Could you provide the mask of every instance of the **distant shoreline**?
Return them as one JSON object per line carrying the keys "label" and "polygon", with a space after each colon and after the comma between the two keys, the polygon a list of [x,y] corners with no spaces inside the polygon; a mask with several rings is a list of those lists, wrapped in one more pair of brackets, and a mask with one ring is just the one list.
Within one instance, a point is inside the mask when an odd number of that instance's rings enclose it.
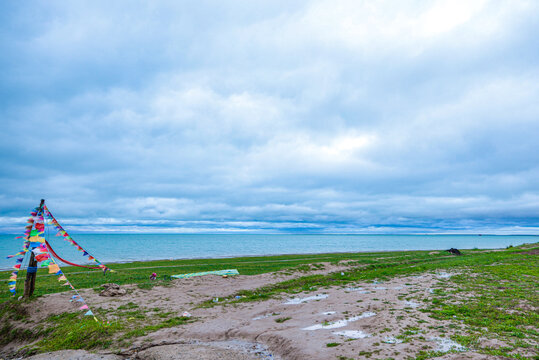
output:
{"label": "distant shoreline", "polygon": [[[452,248],[472,249],[476,248],[489,249],[504,248],[510,245],[516,246],[525,243],[535,243],[538,236],[520,235],[516,236],[504,235],[368,235],[280,235],[276,234],[266,235],[212,235],[130,234],[74,234],[73,238],[87,251],[102,263],[124,263],[140,261],[211,259],[220,259],[244,257],[260,257],[290,255],[311,255],[341,253],[358,253],[400,251],[445,250]],[[0,235],[0,270],[10,270],[16,261],[5,257],[21,250],[23,239],[16,239],[10,235]],[[78,264],[84,263],[86,259],[70,244],[62,239],[51,235],[49,241],[58,254],[65,259]]]}
{"label": "distant shoreline", "polygon": [[[237,255],[214,257],[179,258],[159,259],[151,259],[128,261],[115,261],[105,263],[112,266],[115,264],[140,264],[158,262],[183,261],[212,260],[222,260],[226,259],[233,260],[264,258],[270,259],[277,257],[301,257],[301,260],[323,260],[323,256],[328,256],[358,254],[374,254],[381,253],[385,254],[390,253],[415,252],[433,252],[431,251],[443,252],[449,249],[434,249],[413,249],[391,250],[365,251],[334,252],[314,253],[292,253],[249,255]],[[501,247],[486,248],[488,247],[476,248],[465,248],[461,247],[459,250],[475,251],[498,250],[505,250]],[[77,267],[68,265],[61,265],[62,269],[73,269]],[[191,266],[188,264],[183,265],[176,265],[162,266],[165,267],[178,267]],[[0,272],[7,272],[11,271],[11,268],[0,268]],[[95,272],[95,270],[90,270],[84,271],[82,267],[80,273]],[[297,260],[295,259],[284,259],[283,262]],[[316,256],[311,259],[309,258],[305,258],[305,256]],[[534,243],[525,243],[519,245],[529,245]],[[54,274],[44,276],[55,276]],[[0,279],[0,281],[8,281],[6,280]],[[21,269],[23,272],[25,269]]]}

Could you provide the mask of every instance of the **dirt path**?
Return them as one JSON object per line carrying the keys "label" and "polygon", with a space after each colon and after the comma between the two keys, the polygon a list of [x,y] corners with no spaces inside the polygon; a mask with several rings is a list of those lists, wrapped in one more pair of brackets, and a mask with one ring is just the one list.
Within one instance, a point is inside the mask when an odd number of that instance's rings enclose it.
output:
{"label": "dirt path", "polygon": [[[267,301],[201,308],[195,306],[202,301],[230,295],[242,289],[252,289],[306,274],[300,273],[285,275],[281,273],[224,278],[213,276],[174,280],[170,286],[143,290],[132,287],[127,295],[117,298],[103,298],[91,289],[82,292],[90,306],[114,309],[131,302],[142,308],[158,308],[178,313],[189,311],[198,321],[172,328],[165,328],[135,340],[131,347],[122,351],[122,358],[141,359],[284,359],[289,360],[314,359],[360,358],[367,355],[376,358],[406,359],[422,350],[427,351],[459,351],[459,354],[447,354],[444,359],[484,359],[482,355],[472,353],[450,340],[451,329],[448,322],[434,320],[420,310],[428,303],[434,289],[453,274],[441,273],[399,278],[381,283],[358,283],[345,287],[335,287],[273,299]],[[65,294],[52,294],[38,299],[43,311],[32,314],[34,320],[65,311],[67,306],[77,307],[68,303]],[[337,271],[346,271],[347,267],[326,264],[325,269],[309,273],[327,273]]]}
{"label": "dirt path", "polygon": [[[174,339],[194,339],[208,342],[238,339],[266,345],[270,351],[284,359],[328,359],[340,356],[355,358],[359,353],[374,354],[378,358],[404,359],[418,352],[418,348],[437,351],[460,349],[459,345],[443,339],[441,331],[448,323],[435,321],[419,310],[424,304],[415,298],[428,298],[431,290],[443,278],[429,273],[422,276],[395,279],[384,283],[360,283],[344,288],[338,287],[276,299],[262,302],[194,309],[190,310],[200,321],[177,328],[164,329],[137,340],[129,353],[136,354],[137,346],[145,347]],[[426,341],[414,342],[401,342],[407,331],[421,333]]]}

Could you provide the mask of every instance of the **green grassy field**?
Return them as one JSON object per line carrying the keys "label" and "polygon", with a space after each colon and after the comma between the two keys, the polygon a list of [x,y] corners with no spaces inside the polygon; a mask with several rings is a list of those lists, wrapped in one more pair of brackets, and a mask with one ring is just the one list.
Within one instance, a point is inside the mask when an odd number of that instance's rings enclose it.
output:
{"label": "green grassy field", "polygon": [[[464,250],[462,256],[453,256],[443,251],[434,254],[428,251],[386,252],[370,253],[305,255],[142,262],[110,265],[117,272],[104,275],[98,271],[82,271],[78,268],[65,267],[63,271],[76,288],[98,288],[102,283],[135,284],[143,288],[167,284],[173,274],[234,268],[244,275],[251,275],[277,271],[288,273],[299,273],[299,277],[265,286],[251,291],[240,291],[216,304],[211,301],[202,301],[198,307],[226,306],[241,302],[261,301],[287,293],[293,293],[374,280],[386,280],[394,277],[443,270],[461,273],[448,280],[427,299],[415,299],[428,302],[422,310],[432,318],[448,320],[452,323],[452,339],[477,352],[517,359],[538,359],[538,354],[539,332],[539,263],[538,258],[539,242],[498,251]],[[116,320],[105,326],[78,314],[68,313],[52,317],[32,331],[17,329],[12,323],[26,320],[23,306],[10,295],[5,286],[0,292],[0,319],[4,325],[0,331],[3,345],[16,340],[41,339],[28,348],[28,353],[71,348],[118,348],[128,346],[132,338],[146,334],[163,327],[180,326],[195,319],[182,318],[158,309],[141,309],[135,304],[112,310],[97,309],[98,316],[105,318],[111,314]],[[48,293],[67,291],[57,280],[57,276],[49,276],[43,269],[38,272],[35,297]],[[343,275],[339,272],[322,275],[301,275],[302,272],[321,267],[322,262],[336,263],[347,260],[349,268]],[[496,348],[480,345],[479,338],[491,338],[503,342],[504,346]],[[432,358],[440,354],[418,353],[416,359]],[[155,271],[161,280],[151,282],[148,276]],[[19,281],[18,292],[22,292],[23,281]],[[420,335],[409,332],[407,339]],[[24,279],[25,273],[21,271],[20,280]],[[6,280],[10,272],[3,272]],[[235,295],[243,296],[236,300]]]}
{"label": "green grassy field", "polygon": [[[412,255],[414,261],[424,262],[447,258],[449,254],[444,252],[434,256],[428,255],[428,251],[415,251],[412,252],[345,253],[305,255],[290,255],[259,257],[250,257],[215,259],[167,260],[113,264],[108,265],[116,272],[103,274],[101,270],[89,270],[82,268],[67,266],[62,267],[62,270],[70,282],[78,289],[99,287],[102,283],[113,282],[119,284],[136,284],[143,288],[165,283],[170,280],[170,275],[195,272],[235,268],[243,275],[253,275],[289,269],[294,271],[309,270],[309,264],[324,262],[337,263],[344,260],[353,260],[359,265],[382,265],[380,258],[388,258],[383,263],[389,265],[408,261]],[[47,268],[38,269],[36,284],[35,296],[40,296],[44,294],[60,292],[70,289],[60,285],[56,276],[47,273]],[[19,271],[17,286],[17,295],[22,294],[26,275],[26,270]],[[0,301],[6,300],[12,296],[6,286],[2,287],[2,282],[0,281]],[[5,279],[7,283],[10,272],[6,271],[0,273],[0,280]],[[158,281],[149,281],[149,275],[155,271],[158,275]]]}

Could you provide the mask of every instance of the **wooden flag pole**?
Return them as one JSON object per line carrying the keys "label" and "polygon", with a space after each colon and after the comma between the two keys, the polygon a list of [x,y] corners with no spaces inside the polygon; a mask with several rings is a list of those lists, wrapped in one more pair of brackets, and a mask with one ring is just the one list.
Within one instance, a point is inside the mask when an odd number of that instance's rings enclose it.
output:
{"label": "wooden flag pole", "polygon": [[[31,255],[28,267],[25,282],[24,293],[24,297],[27,298],[31,297],[33,295],[35,288],[35,283],[37,271],[32,271],[37,268],[37,261],[33,252],[31,250],[30,253]],[[42,198],[38,210],[38,214],[43,211],[43,208],[45,200]],[[29,237],[25,240],[29,240],[30,234]],[[35,222],[34,225],[35,227]]]}

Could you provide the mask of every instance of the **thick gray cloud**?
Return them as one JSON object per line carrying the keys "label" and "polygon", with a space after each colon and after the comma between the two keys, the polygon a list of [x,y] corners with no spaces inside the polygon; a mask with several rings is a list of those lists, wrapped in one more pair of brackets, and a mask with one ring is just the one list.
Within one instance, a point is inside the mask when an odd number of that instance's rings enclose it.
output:
{"label": "thick gray cloud", "polygon": [[458,232],[536,233],[539,207],[539,157],[536,144],[539,133],[539,25],[536,20],[539,7],[534,1],[359,2],[355,1],[267,2],[198,2],[194,4],[171,2],[49,2],[4,3],[0,12],[0,115],[3,127],[0,136],[0,231],[18,231],[25,215],[43,196],[57,217],[79,231],[219,232],[223,231],[298,232]]}

